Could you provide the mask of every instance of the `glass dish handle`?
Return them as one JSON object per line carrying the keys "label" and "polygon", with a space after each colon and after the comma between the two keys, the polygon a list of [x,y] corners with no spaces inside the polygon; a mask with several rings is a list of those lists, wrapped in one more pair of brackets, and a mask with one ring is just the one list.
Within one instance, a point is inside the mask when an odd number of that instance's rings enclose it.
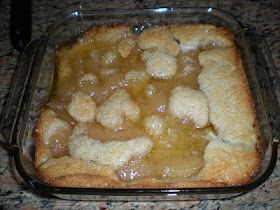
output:
{"label": "glass dish handle", "polygon": [[248,32],[250,38],[249,39],[250,46],[252,50],[253,54],[253,58],[255,62],[255,67],[262,94],[262,96],[267,103],[265,105],[266,111],[268,115],[269,122],[272,129],[273,143],[279,144],[280,138],[280,110],[279,106],[280,98],[278,102],[276,91],[278,88],[280,91],[280,78],[277,78],[276,71],[272,57],[267,45],[263,38],[259,35]]}
{"label": "glass dish handle", "polygon": [[7,101],[1,115],[0,128],[0,143],[8,144],[8,146],[11,146],[17,123],[19,119],[21,110],[23,105],[26,92],[29,82],[31,79],[32,72],[34,67],[34,63],[36,59],[36,53],[39,46],[40,40],[35,40],[28,44],[21,55],[12,80],[12,85],[10,89]]}

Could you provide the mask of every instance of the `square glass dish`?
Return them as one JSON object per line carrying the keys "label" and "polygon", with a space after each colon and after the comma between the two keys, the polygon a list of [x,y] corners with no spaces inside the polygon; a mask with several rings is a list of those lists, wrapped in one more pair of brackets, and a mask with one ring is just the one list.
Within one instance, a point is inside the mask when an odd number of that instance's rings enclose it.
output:
{"label": "square glass dish", "polygon": [[[1,142],[8,144],[13,152],[15,162],[18,172],[31,188],[57,196],[64,199],[83,200],[180,200],[205,199],[217,199],[233,197],[250,191],[264,182],[272,172],[277,160],[277,149],[279,141],[278,124],[279,110],[273,85],[270,81],[274,68],[268,49],[260,37],[250,32],[231,16],[219,10],[211,8],[159,8],[153,9],[81,11],[73,12],[50,27],[48,31],[40,38],[30,43],[23,52],[19,61],[10,94],[1,118]],[[240,51],[246,75],[256,108],[257,116],[260,126],[263,151],[260,168],[253,180],[248,184],[242,186],[226,187],[193,188],[151,189],[116,189],[56,187],[46,184],[38,177],[34,163],[34,132],[41,106],[49,99],[54,77],[56,49],[74,39],[80,34],[93,26],[107,24],[117,24],[131,24],[135,32],[142,31],[144,26],[154,25],[186,23],[206,23],[224,27],[233,33],[237,46]]]}

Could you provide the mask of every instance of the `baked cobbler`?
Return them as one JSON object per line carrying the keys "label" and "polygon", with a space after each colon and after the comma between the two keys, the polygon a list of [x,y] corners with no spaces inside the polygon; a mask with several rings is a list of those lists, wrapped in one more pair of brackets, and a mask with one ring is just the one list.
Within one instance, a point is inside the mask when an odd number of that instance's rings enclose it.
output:
{"label": "baked cobbler", "polygon": [[66,45],[58,49],[56,55],[56,66],[54,86],[49,100],[43,107],[36,129],[35,164],[42,179],[51,185],[58,186],[81,187],[117,188],[201,187],[241,185],[250,182],[259,165],[258,141],[259,137],[255,111],[239,52],[235,45],[233,35],[225,28],[202,24],[183,24],[181,25],[167,25],[147,28],[139,34],[133,33],[131,26],[123,25],[100,26],[94,27],[82,34],[74,43]]}

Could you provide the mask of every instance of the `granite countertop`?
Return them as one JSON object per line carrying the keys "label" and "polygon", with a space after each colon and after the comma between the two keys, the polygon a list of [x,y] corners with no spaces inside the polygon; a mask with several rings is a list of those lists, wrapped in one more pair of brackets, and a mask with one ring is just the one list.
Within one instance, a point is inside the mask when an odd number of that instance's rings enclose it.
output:
{"label": "granite countertop", "polygon": [[[247,194],[230,199],[222,200],[188,201],[156,202],[108,202],[74,201],[61,200],[52,196],[35,191],[26,186],[16,171],[11,154],[5,149],[4,145],[0,145],[0,209],[82,209],[113,209],[117,208],[128,209],[182,209],[186,208],[205,209],[230,209],[234,208],[241,209],[280,209],[280,164],[279,157],[273,173],[267,181],[263,184]],[[229,0],[221,1],[217,0],[189,1],[178,0],[172,1],[138,0],[122,0],[118,1],[100,0],[94,1],[86,0],[81,2],[73,0],[68,1],[64,0],[57,1],[39,0],[33,1],[33,18],[32,39],[38,38],[46,29],[48,25],[61,17],[63,11],[67,8],[71,11],[78,7],[88,9],[111,8],[144,8],[164,6],[171,7],[188,7],[192,6],[217,7],[231,14],[239,19],[244,25],[248,25],[255,32],[262,35],[266,41],[271,52],[276,69],[274,77],[274,81],[279,81],[280,65],[280,2],[271,0],[262,1],[250,0]],[[9,39],[9,15],[10,1],[6,0],[0,1],[0,108],[1,111],[6,100],[19,53],[12,48]],[[280,99],[280,91],[278,88],[277,93],[278,99]],[[278,148],[278,155],[280,152],[280,148]]]}

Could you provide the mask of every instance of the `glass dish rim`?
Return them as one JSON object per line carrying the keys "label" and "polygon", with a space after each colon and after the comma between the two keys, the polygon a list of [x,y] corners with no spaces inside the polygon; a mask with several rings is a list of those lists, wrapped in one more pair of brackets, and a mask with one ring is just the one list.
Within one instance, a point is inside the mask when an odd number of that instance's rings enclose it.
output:
{"label": "glass dish rim", "polygon": [[[123,195],[125,196],[130,195],[134,196],[151,195],[159,195],[174,194],[178,195],[185,194],[185,195],[192,194],[205,194],[214,193],[218,194],[225,193],[243,193],[251,190],[255,188],[265,182],[272,172],[275,166],[277,159],[277,150],[279,141],[272,139],[270,143],[272,147],[272,153],[270,161],[266,171],[257,179],[251,183],[239,186],[225,187],[192,188],[143,188],[139,189],[134,188],[130,189],[116,188],[85,188],[63,187],[57,187],[48,185],[44,183],[38,182],[28,175],[25,171],[21,164],[20,151],[17,140],[13,139],[13,145],[14,159],[16,166],[18,172],[21,176],[32,188],[40,190],[45,191],[52,194],[65,194],[98,195]],[[93,12],[101,14],[105,11],[111,14],[128,14],[132,12],[156,12],[166,11],[170,12],[175,11],[188,12],[192,10],[199,12],[204,12],[206,11],[221,15],[227,16],[227,18],[230,18],[239,24],[241,28],[243,28],[241,23],[232,16],[225,12],[219,9],[206,7],[196,7],[176,8],[158,7],[160,8],[136,9],[117,9],[103,10],[105,9],[97,10],[77,10],[66,15],[62,18],[54,23],[48,29],[43,35],[49,35],[59,24],[72,16],[88,15],[92,15]],[[28,48],[29,46],[25,47]]]}

